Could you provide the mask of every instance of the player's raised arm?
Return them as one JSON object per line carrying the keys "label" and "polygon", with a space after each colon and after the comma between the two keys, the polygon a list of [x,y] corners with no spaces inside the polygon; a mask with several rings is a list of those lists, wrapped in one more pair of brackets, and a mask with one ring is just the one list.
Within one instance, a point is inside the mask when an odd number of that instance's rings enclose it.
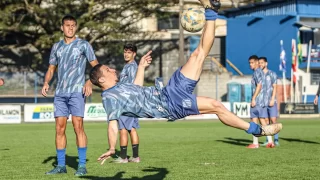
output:
{"label": "player's raised arm", "polygon": [[135,84],[141,86],[143,86],[144,80],[144,75],[146,66],[147,68],[151,63],[152,59],[151,55],[152,51],[150,50],[147,54],[142,57],[138,66],[138,68],[136,76],[134,83]]}

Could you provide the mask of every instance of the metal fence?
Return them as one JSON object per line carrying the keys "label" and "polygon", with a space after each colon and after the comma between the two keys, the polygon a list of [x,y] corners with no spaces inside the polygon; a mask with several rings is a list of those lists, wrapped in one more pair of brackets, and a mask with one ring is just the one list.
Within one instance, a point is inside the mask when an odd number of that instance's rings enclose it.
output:
{"label": "metal fence", "polygon": [[[5,82],[5,85],[0,87],[0,96],[9,96],[13,97],[26,96],[36,96],[41,95],[41,91],[43,83],[44,77],[44,73],[38,72],[40,73],[30,72],[0,72],[0,78],[3,78]],[[53,87],[50,88],[49,93],[51,95],[54,91],[55,86],[56,82],[55,77],[52,84]]]}

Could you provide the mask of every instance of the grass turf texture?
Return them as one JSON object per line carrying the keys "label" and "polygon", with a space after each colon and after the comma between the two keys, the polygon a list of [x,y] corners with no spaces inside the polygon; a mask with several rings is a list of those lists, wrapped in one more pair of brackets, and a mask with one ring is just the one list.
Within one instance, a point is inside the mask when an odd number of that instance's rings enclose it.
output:
{"label": "grass turf texture", "polygon": [[[114,164],[106,162],[103,166],[96,162],[97,157],[107,150],[107,123],[85,123],[85,127],[88,138],[87,167],[89,174],[80,179],[158,179],[172,179],[176,180],[197,179],[261,179],[318,179],[320,172],[319,164],[320,160],[320,120],[282,120],[284,128],[280,135],[281,146],[274,149],[267,149],[263,147],[256,149],[245,149],[246,145],[252,142],[252,137],[243,131],[228,127],[217,121],[179,121],[171,123],[167,122],[140,122],[142,127],[139,131],[140,141],[140,155],[142,160],[140,164],[131,163],[125,164]],[[77,152],[72,124],[68,122],[67,135],[68,142],[66,159],[68,174],[60,175],[44,175],[45,172],[51,170],[56,162],[55,157],[54,134],[54,124],[44,124],[0,125],[0,160],[0,179],[79,179],[73,175],[77,166]],[[130,144],[127,155],[132,155]],[[265,137],[258,139],[263,143]]]}

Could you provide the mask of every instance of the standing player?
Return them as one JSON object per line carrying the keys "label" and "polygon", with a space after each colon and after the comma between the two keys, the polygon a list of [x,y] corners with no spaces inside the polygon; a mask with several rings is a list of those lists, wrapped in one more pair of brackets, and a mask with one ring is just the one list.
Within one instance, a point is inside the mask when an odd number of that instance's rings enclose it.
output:
{"label": "standing player", "polygon": [[[120,133],[120,157],[113,161],[113,162],[118,163],[126,163],[128,162],[127,156],[128,136],[128,131],[130,134],[133,155],[132,157],[129,161],[138,163],[140,162],[140,158],[138,153],[139,147],[139,137],[136,129],[140,127],[139,124],[138,118],[134,117],[122,116],[118,120],[119,127]],[[120,82],[123,83],[133,83],[136,76],[138,66],[135,60],[136,52],[137,52],[137,48],[135,45],[131,44],[126,44],[124,47],[124,58],[126,62],[126,64],[123,69],[120,75]]]}
{"label": "standing player", "polygon": [[54,99],[54,114],[56,125],[56,136],[55,136],[58,165],[52,170],[45,174],[54,174],[67,173],[65,159],[67,141],[65,132],[68,118],[71,113],[72,116],[72,121],[76,137],[76,143],[78,147],[79,163],[78,168],[75,174],[77,176],[87,174],[86,165],[87,138],[84,130],[83,121],[85,102],[85,96],[91,95],[92,91],[92,85],[90,81],[85,82],[85,71],[87,60],[93,66],[97,65],[98,62],[91,46],[87,41],[77,38],[75,35],[77,28],[77,20],[72,16],[68,15],[62,18],[61,30],[63,31],[64,39],[54,44],[51,51],[49,62],[50,65],[46,74],[42,91],[43,96],[47,96],[47,92],[49,88],[49,83],[57,67],[58,69],[58,82]]}
{"label": "standing player", "polygon": [[273,124],[261,127],[257,124],[253,122],[248,123],[242,120],[224,107],[222,103],[211,98],[205,97],[198,97],[193,94],[194,89],[200,77],[205,59],[209,52],[213,44],[215,36],[215,21],[218,17],[217,10],[220,6],[219,1],[214,0],[203,0],[202,3],[206,7],[205,16],[207,21],[203,29],[200,42],[197,48],[192,54],[186,64],[174,73],[165,88],[159,79],[156,79],[155,86],[149,87],[143,87],[145,68],[151,63],[152,59],[150,55],[151,51],[141,58],[134,84],[128,83],[118,83],[118,79],[116,75],[116,71],[104,65],[99,64],[92,69],[90,73],[90,79],[93,84],[100,87],[103,90],[102,97],[103,104],[109,121],[108,134],[109,150],[97,159],[103,162],[115,153],[115,149],[118,129],[117,124],[117,120],[122,115],[137,117],[158,118],[162,117],[171,120],[175,120],[183,118],[189,115],[205,114],[212,113],[217,114],[218,118],[225,124],[229,126],[244,130],[248,133],[258,136],[265,135],[272,135],[280,131],[283,125],[279,124]]}
{"label": "standing player", "polygon": [[[268,105],[268,102],[265,96],[266,86],[265,88],[264,81],[264,75],[263,71],[259,68],[259,60],[257,56],[253,55],[249,57],[249,62],[250,68],[254,71],[251,82],[252,92],[252,97],[250,113],[250,117],[252,122],[256,123],[260,122],[263,126],[267,124],[265,120],[266,117],[267,119],[267,110],[266,106]],[[247,146],[247,148],[259,148],[259,146],[258,137],[254,136],[253,137],[253,143]],[[273,146],[272,145],[272,136],[267,136],[268,140],[271,144],[267,146],[268,148]]]}
{"label": "standing player", "polygon": [[320,92],[320,83],[319,83],[317,92],[314,100],[314,104],[317,105],[318,105],[318,99]]}
{"label": "standing player", "polygon": [[0,78],[0,86],[3,86],[4,84],[5,83],[3,78]]}
{"label": "standing player", "polygon": [[[278,108],[276,99],[277,85],[277,76],[275,72],[268,69],[268,62],[266,57],[260,57],[259,60],[259,65],[260,67],[263,71],[265,75],[265,83],[266,89],[265,93],[267,100],[268,98],[269,103],[267,106],[267,113],[268,117],[266,119],[266,123],[270,124],[270,120],[273,123],[277,123],[278,112]],[[279,141],[279,136],[280,135],[276,134],[274,136],[274,143],[276,146],[280,146]],[[273,147],[271,146],[275,146],[269,142],[267,138],[267,141],[261,146]]]}

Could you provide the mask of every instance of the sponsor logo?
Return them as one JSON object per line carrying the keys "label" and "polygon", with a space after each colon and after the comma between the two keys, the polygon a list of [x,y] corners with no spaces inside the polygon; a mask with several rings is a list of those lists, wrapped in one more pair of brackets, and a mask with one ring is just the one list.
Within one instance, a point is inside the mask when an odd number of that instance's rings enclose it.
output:
{"label": "sponsor logo", "polygon": [[86,113],[88,117],[105,117],[106,115],[106,113],[103,107],[103,106],[90,105]]}
{"label": "sponsor logo", "polygon": [[50,106],[37,106],[34,108],[32,118],[35,119],[50,119],[54,118],[54,110],[53,106],[49,105]]}
{"label": "sponsor logo", "polygon": [[9,122],[12,123],[17,123],[15,122],[19,123],[21,119],[21,114],[20,107],[14,106],[1,106],[0,109],[0,122],[3,123]]}
{"label": "sponsor logo", "polygon": [[4,116],[11,115],[18,115],[21,113],[17,110],[11,109],[7,109],[5,110],[0,110],[0,115]]}
{"label": "sponsor logo", "polygon": [[183,99],[182,104],[184,108],[190,108],[192,104],[190,99]]}

